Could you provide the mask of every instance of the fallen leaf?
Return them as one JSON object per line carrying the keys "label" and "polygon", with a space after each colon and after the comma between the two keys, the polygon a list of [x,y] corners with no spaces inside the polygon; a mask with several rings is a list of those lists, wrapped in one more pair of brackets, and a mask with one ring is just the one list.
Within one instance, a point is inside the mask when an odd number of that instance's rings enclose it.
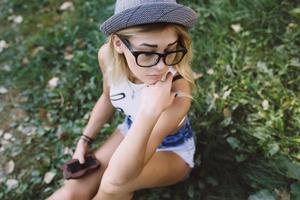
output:
{"label": "fallen leaf", "polygon": [[65,51],[64,58],[66,60],[73,60],[71,59],[75,56],[73,54],[67,53]]}
{"label": "fallen leaf", "polygon": [[45,121],[46,119],[47,121],[47,110],[44,108],[39,108],[38,118],[41,120]]}
{"label": "fallen leaf", "polygon": [[43,46],[39,46],[35,48],[32,50],[31,56],[34,57],[39,53],[39,52],[44,50],[44,47]]}
{"label": "fallen leaf", "polygon": [[15,164],[13,160],[10,160],[9,162],[5,164],[5,173],[8,174],[12,173],[14,170]]}
{"label": "fallen leaf", "polygon": [[22,129],[20,131],[24,134],[28,136],[35,135],[37,131],[37,128],[33,126],[22,127],[21,125],[20,129]]}
{"label": "fallen leaf", "polygon": [[[11,66],[10,66],[7,64],[6,64],[2,67],[3,71],[10,72],[11,70]],[[1,49],[0,51],[1,53]]]}
{"label": "fallen leaf", "polygon": [[239,24],[232,24],[231,26],[232,30],[236,33],[239,33],[242,29],[241,25]]}
{"label": "fallen leaf", "polygon": [[4,49],[8,48],[8,45],[5,40],[0,40],[0,54]]}
{"label": "fallen leaf", "polygon": [[71,155],[72,157],[73,153],[73,152],[71,148],[67,147],[65,147],[64,150],[64,155]]}
{"label": "fallen leaf", "polygon": [[51,182],[54,178],[56,174],[53,172],[50,171],[48,172],[44,175],[44,182],[47,184],[51,183]]}
{"label": "fallen leaf", "polygon": [[52,89],[56,88],[57,87],[59,82],[59,78],[58,77],[54,77],[48,81],[48,86]]}
{"label": "fallen leaf", "polygon": [[74,10],[74,6],[72,2],[71,1],[67,1],[65,2],[60,6],[59,10],[62,11],[70,10]]}
{"label": "fallen leaf", "polygon": [[214,74],[214,70],[213,69],[209,69],[207,72],[207,74],[211,75]]}
{"label": "fallen leaf", "polygon": [[18,187],[18,180],[14,179],[9,179],[6,181],[6,185],[8,190],[12,190]]}
{"label": "fallen leaf", "polygon": [[230,109],[226,107],[225,109],[224,107],[223,113],[224,117],[231,117],[232,115],[232,113]]}
{"label": "fallen leaf", "polygon": [[1,86],[0,89],[0,94],[4,94],[8,93],[8,91],[5,87]]}
{"label": "fallen leaf", "polygon": [[262,103],[262,106],[264,110],[268,110],[269,106],[269,102],[266,100],[265,99]]}
{"label": "fallen leaf", "polygon": [[12,138],[12,134],[10,133],[5,133],[4,136],[5,141],[6,140],[10,140]]}
{"label": "fallen leaf", "polygon": [[196,80],[204,76],[203,75],[202,73],[194,72],[193,71],[193,76],[194,80]]}
{"label": "fallen leaf", "polygon": [[230,90],[225,91],[222,98],[225,100],[226,98],[227,100],[227,98],[231,93],[232,89],[228,89]]}
{"label": "fallen leaf", "polygon": [[64,140],[63,141],[68,139],[69,137],[69,133],[67,131],[63,130],[61,126],[59,126],[57,130],[56,135],[60,140]]}
{"label": "fallen leaf", "polygon": [[15,16],[13,20],[13,22],[17,24],[21,24],[23,21],[23,17],[20,15],[16,16]]}
{"label": "fallen leaf", "polygon": [[290,193],[285,190],[281,191],[282,190],[275,189],[275,191],[278,197],[278,200],[290,200],[291,196]]}

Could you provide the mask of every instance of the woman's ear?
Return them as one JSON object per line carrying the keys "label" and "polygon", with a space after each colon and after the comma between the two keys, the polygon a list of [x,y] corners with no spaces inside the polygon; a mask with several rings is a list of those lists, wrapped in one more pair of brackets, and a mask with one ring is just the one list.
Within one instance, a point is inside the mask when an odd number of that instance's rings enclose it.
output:
{"label": "woman's ear", "polygon": [[118,36],[114,35],[112,37],[114,38],[112,38],[114,49],[115,49],[117,53],[121,54],[125,53],[123,51],[123,46],[121,41]]}

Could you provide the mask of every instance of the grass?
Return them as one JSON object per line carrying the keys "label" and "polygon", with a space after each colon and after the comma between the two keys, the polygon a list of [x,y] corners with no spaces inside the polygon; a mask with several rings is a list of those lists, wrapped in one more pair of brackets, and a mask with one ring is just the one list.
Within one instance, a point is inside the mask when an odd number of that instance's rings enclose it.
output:
{"label": "grass", "polygon": [[[300,151],[299,147],[300,139],[300,75],[300,53],[299,2],[290,0],[200,0],[180,1],[190,6],[199,13],[199,19],[196,25],[191,31],[194,55],[192,65],[193,69],[204,76],[197,81],[195,97],[190,115],[197,137],[196,167],[186,181],[170,187],[138,191],[135,196],[136,199],[196,199],[209,200],[220,199],[224,200],[259,199],[300,199]],[[0,178],[0,199],[43,199],[58,188],[62,183],[62,176],[59,167],[72,156],[63,152],[69,149],[74,150],[77,139],[85,125],[90,111],[101,92],[102,79],[97,61],[97,51],[106,39],[99,31],[99,26],[113,11],[113,1],[90,1],[74,0],[74,9],[63,12],[58,9],[63,2],[56,0],[29,1],[11,0],[2,0],[0,4],[0,41],[4,40],[8,45],[0,54],[0,87],[6,88],[8,92],[0,95],[0,128],[3,132],[0,136],[1,145]],[[103,142],[116,126],[121,117],[117,113],[110,124],[106,125],[97,139],[95,147]],[[15,166],[13,172],[8,174],[4,173],[5,161],[14,160]],[[9,178],[18,180],[18,187],[9,190],[6,184]],[[53,172],[55,176],[53,181],[48,184],[43,181],[46,172]],[[59,85],[52,90],[47,84],[53,77],[59,78]],[[23,16],[22,24],[13,23],[11,16]],[[12,133],[12,139],[4,140],[5,133]]]}

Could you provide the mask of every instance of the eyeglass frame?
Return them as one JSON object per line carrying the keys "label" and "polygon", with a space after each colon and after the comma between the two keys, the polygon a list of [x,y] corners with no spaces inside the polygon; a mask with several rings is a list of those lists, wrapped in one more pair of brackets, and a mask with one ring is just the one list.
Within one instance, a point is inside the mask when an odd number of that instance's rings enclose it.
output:
{"label": "eyeglass frame", "polygon": [[[171,65],[167,64],[165,60],[167,55],[173,53],[182,52],[183,54],[183,55],[179,61],[175,63],[171,64],[173,65],[177,65],[176,64],[180,63],[186,54],[188,50],[183,46],[180,40],[178,40],[179,46],[181,46],[182,49],[177,50],[173,51],[169,51],[164,53],[153,52],[145,51],[135,51],[130,43],[128,39],[123,36],[119,34],[116,34],[119,38],[132,54],[135,58],[136,64],[140,67],[146,68],[151,67],[152,67],[158,64],[162,57],[163,59],[164,64],[165,64],[169,66]],[[143,66],[138,63],[138,56],[141,54],[154,54],[159,56],[155,64],[148,66]]]}

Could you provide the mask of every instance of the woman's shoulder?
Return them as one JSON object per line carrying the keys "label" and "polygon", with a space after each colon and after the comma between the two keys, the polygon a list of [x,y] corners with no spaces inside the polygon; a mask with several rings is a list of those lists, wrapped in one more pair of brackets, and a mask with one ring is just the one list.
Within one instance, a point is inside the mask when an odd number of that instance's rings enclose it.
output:
{"label": "woman's shoulder", "polygon": [[99,48],[98,53],[98,60],[101,70],[103,74],[105,73],[106,65],[107,62],[106,61],[107,56],[109,52],[109,47],[107,43],[105,43]]}

